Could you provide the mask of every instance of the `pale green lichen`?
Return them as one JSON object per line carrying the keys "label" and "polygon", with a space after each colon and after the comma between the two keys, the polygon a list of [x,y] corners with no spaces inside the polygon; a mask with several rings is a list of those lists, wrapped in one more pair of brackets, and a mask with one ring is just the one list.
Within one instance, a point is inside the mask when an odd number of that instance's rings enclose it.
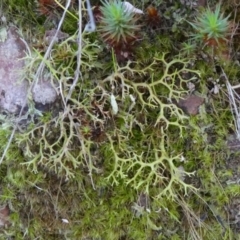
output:
{"label": "pale green lichen", "polygon": [[[95,88],[89,91],[85,98],[81,102],[71,99],[74,105],[66,107],[59,115],[48,122],[42,123],[23,134],[18,135],[17,141],[23,150],[27,161],[23,164],[37,173],[38,166],[42,165],[68,177],[74,177],[74,168],[87,167],[91,176],[93,170],[98,172],[98,168],[94,166],[93,155],[91,149],[94,145],[94,141],[84,138],[86,126],[81,129],[84,121],[89,121],[93,125],[100,124],[106,133],[107,141],[100,145],[103,150],[103,157],[114,162],[112,171],[107,178],[109,182],[118,183],[120,179],[124,179],[126,183],[137,189],[142,188],[148,193],[150,186],[161,185],[158,195],[173,195],[172,190],[175,183],[183,186],[186,195],[188,186],[179,178],[177,165],[180,161],[181,152],[175,156],[167,151],[169,127],[175,127],[181,138],[184,125],[184,121],[188,117],[172,102],[181,98],[187,92],[183,87],[186,82],[195,79],[199,73],[188,68],[188,61],[176,59],[167,62],[164,54],[143,70],[135,69],[130,67],[130,62],[124,67],[117,67],[116,71]],[[119,116],[109,131],[104,128],[104,121],[109,115],[109,92],[112,88],[119,105]],[[99,117],[92,112],[93,106],[86,104],[97,100],[99,109],[105,109],[106,117]],[[136,105],[126,114],[128,107],[125,103],[130,94],[136,97]],[[130,78],[137,74],[141,80],[148,74],[149,82],[145,81],[134,82]],[[157,77],[153,73],[153,69],[161,67],[163,71]],[[183,76],[186,72],[194,74],[190,79],[184,79]],[[138,109],[145,118],[144,122],[138,119]],[[141,131],[137,133],[139,140],[135,140],[135,129],[140,127]],[[146,126],[150,124],[155,131],[150,132]],[[80,115],[76,119],[77,111],[82,111]],[[168,177],[164,176],[167,171],[169,175]],[[121,118],[124,122],[118,123]]]}
{"label": "pale green lichen", "polygon": [[[182,86],[188,81],[193,80],[198,76],[198,72],[188,68],[188,62],[180,59],[175,59],[167,62],[165,53],[161,56],[155,58],[154,62],[146,68],[141,70],[132,68],[130,62],[124,67],[119,68],[117,71],[103,81],[105,85],[109,84],[118,100],[120,112],[116,120],[115,127],[107,136],[109,144],[102,145],[105,158],[112,162],[113,169],[107,179],[109,181],[118,184],[123,180],[128,185],[136,189],[141,189],[148,194],[151,186],[159,186],[158,198],[163,195],[170,197],[176,197],[173,189],[175,184],[183,187],[186,195],[187,189],[192,187],[185,183],[179,178],[177,164],[179,164],[181,155],[180,153],[175,156],[168,152],[168,132],[170,127],[175,127],[181,137],[184,126],[184,120],[187,120],[186,115],[171,101],[180,99],[187,92]],[[128,107],[125,103],[130,94],[136,97],[136,104],[130,112],[126,112]],[[188,72],[194,75],[189,79],[184,79],[182,74]],[[154,76],[154,69],[159,67],[158,76]],[[154,130],[150,132],[147,126],[151,126]],[[139,120],[138,114],[142,114],[143,119]],[[123,119],[122,124],[118,124],[118,119]],[[137,74],[139,81],[134,81]],[[165,176],[167,171],[170,176]],[[188,175],[194,174],[192,173],[185,173]],[[124,130],[124,135],[120,132]],[[142,82],[140,79],[146,79]]]}

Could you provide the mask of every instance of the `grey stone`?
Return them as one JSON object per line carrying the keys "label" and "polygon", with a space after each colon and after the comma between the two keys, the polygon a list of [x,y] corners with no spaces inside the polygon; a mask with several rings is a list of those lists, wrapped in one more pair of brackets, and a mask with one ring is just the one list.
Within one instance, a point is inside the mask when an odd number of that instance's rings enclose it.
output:
{"label": "grey stone", "polygon": [[26,106],[26,99],[29,83],[25,80],[20,80],[23,79],[22,74],[22,70],[24,67],[24,60],[21,59],[25,56],[25,52],[26,48],[25,45],[22,41],[17,33],[15,28],[11,27],[7,32],[7,37],[5,41],[0,42],[0,108],[8,111],[12,113],[19,111],[19,107]]}
{"label": "grey stone", "polygon": [[[21,39],[15,27],[11,27],[5,31],[1,31],[7,33],[7,37],[3,36],[2,39],[0,35],[0,109],[5,110],[11,113],[18,113],[21,108],[27,106],[27,96],[29,88],[29,83],[24,77],[24,71],[25,63],[23,59],[26,55],[27,50],[25,44]],[[44,104],[48,104],[55,101],[57,97],[57,93],[52,85],[51,80],[43,77],[33,86],[32,90],[33,100],[38,103]]]}
{"label": "grey stone", "polygon": [[34,101],[38,103],[40,103],[44,105],[47,104],[51,103],[55,101],[57,97],[57,93],[53,86],[52,85],[50,81],[42,79],[42,80],[38,82],[38,83],[34,85],[32,92]]}

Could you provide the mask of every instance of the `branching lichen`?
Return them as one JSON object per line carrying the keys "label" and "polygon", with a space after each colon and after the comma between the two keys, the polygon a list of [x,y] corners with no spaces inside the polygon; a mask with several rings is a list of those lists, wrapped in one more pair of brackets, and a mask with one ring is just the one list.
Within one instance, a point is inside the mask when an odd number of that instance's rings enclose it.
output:
{"label": "branching lichen", "polygon": [[[181,138],[184,127],[184,121],[188,117],[173,103],[182,97],[187,93],[186,86],[186,82],[190,80],[194,80],[199,73],[188,68],[188,62],[180,59],[174,59],[167,62],[165,53],[158,58],[155,58],[154,62],[146,68],[142,70],[131,68],[131,62],[124,67],[119,67],[117,71],[103,81],[106,87],[112,90],[118,101],[120,112],[116,119],[115,127],[112,132],[107,134],[108,144],[103,145],[103,154],[108,161],[111,161],[112,169],[107,177],[107,181],[117,184],[122,180],[128,185],[134,188],[143,190],[148,194],[151,187],[154,186],[159,188],[158,197],[164,195],[175,198],[174,188],[177,186],[183,187],[186,195],[187,189],[192,187],[182,180],[180,176],[178,167],[181,158],[181,154],[173,155],[168,150],[170,142],[168,142],[168,134],[170,125],[175,127]],[[129,106],[126,106],[126,100],[131,95],[136,97],[136,105],[126,114]],[[182,76],[187,73],[193,74],[191,78],[186,79]],[[158,74],[156,77],[153,70],[158,68]],[[185,174],[190,176],[194,173],[186,173]],[[123,135],[122,130],[125,126],[125,131]],[[138,81],[131,80],[131,78],[138,79]],[[123,121],[117,122],[121,117]],[[149,132],[149,127],[153,129]]]}

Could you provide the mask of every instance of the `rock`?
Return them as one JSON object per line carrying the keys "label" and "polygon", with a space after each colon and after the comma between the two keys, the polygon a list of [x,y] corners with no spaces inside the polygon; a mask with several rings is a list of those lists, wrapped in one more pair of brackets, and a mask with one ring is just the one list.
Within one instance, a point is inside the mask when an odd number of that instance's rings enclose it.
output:
{"label": "rock", "polygon": [[9,225],[9,219],[10,211],[8,206],[7,205],[5,206],[0,207],[0,227],[4,227],[8,225]]}
{"label": "rock", "polygon": [[21,107],[26,105],[26,98],[29,85],[27,81],[23,80],[23,74],[22,70],[24,67],[24,60],[21,58],[25,57],[25,53],[26,49],[25,45],[17,33],[15,28],[11,27],[7,32],[7,36],[5,40],[0,42],[0,108],[12,113],[16,113]]}
{"label": "rock", "polygon": [[57,96],[57,92],[56,91],[52,85],[50,81],[44,79],[38,82],[38,83],[34,85],[32,92],[33,94],[33,98],[35,102],[40,103],[44,105],[47,104],[52,103],[56,100]]}
{"label": "rock", "polygon": [[190,115],[194,115],[198,114],[199,108],[199,106],[203,104],[204,102],[204,98],[194,95],[188,95],[183,99],[179,100],[178,105],[183,111]]}
{"label": "rock", "polygon": [[[27,97],[28,91],[30,86],[28,81],[24,79],[24,71],[25,63],[23,59],[26,55],[27,50],[25,44],[21,39],[15,27],[11,27],[8,29],[2,28],[0,32],[0,109],[5,110],[11,113],[18,113],[22,107],[27,107]],[[51,103],[55,101],[57,97],[57,93],[52,85],[50,78],[43,77],[34,85],[32,89],[33,99],[35,102],[43,104],[43,105]]]}

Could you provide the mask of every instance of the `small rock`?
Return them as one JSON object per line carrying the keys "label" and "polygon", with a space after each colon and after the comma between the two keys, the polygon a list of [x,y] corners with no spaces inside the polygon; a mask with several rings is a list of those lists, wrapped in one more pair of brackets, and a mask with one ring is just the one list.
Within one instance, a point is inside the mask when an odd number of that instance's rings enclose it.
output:
{"label": "small rock", "polygon": [[[15,27],[5,28],[6,33],[0,42],[0,109],[8,112],[18,114],[22,107],[27,108],[27,98],[29,87],[29,82],[24,78],[25,71],[24,73],[25,63],[24,58],[26,54],[27,49],[25,44],[19,35]],[[34,101],[37,103],[46,104],[53,103],[57,97],[57,93],[54,86],[52,85],[50,77],[43,76],[35,85],[32,92]],[[65,33],[60,32],[58,38],[59,40],[67,36],[63,34]],[[49,36],[55,32],[53,31],[49,31]]]}
{"label": "small rock", "polygon": [[44,105],[47,104],[52,103],[56,100],[57,96],[57,93],[55,89],[52,85],[50,81],[45,80],[41,80],[43,81],[40,81],[34,86],[32,91],[33,95],[33,99],[36,103],[40,103]]}
{"label": "small rock", "polygon": [[204,102],[204,98],[194,95],[188,95],[183,99],[179,100],[178,105],[183,111],[190,115],[194,115],[198,114],[199,108],[199,106],[203,104]]}
{"label": "small rock", "polygon": [[0,227],[3,227],[9,224],[9,217],[10,211],[8,206],[7,205],[5,206],[0,208]]}
{"label": "small rock", "polygon": [[7,30],[7,36],[5,40],[0,42],[0,108],[9,112],[14,113],[18,112],[20,108],[26,105],[26,98],[28,90],[29,85],[27,81],[23,80],[22,70],[24,67],[24,60],[21,59],[26,56],[25,55],[26,48],[24,44],[20,38],[17,32],[16,28],[12,27]]}

